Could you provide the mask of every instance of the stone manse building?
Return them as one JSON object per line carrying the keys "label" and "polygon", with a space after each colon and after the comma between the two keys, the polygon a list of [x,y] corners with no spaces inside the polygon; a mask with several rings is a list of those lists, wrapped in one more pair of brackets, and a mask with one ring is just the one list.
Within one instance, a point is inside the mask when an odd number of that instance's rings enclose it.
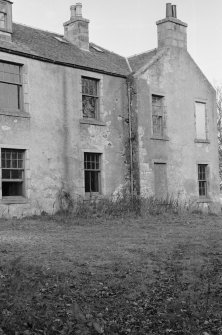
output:
{"label": "stone manse building", "polygon": [[48,32],[12,22],[12,3],[8,0],[0,0],[0,152],[1,156],[0,183],[0,216],[17,216],[37,214],[43,211],[51,213],[58,209],[58,197],[63,189],[73,197],[109,196],[125,189],[146,197],[153,195],[162,199],[168,195],[188,199],[208,206],[217,204],[219,200],[219,185],[215,91],[187,51],[187,25],[176,18],[176,7],[168,3],[166,9],[166,18],[157,22],[158,36],[158,48],[127,59],[89,42],[89,21],[82,17],[82,3],[71,6],[71,19],[64,23],[64,35]]}

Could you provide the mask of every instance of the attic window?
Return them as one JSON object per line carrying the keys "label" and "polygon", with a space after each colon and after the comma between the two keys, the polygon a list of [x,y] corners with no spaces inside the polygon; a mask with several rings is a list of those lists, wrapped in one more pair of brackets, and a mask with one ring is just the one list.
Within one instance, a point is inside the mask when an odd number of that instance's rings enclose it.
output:
{"label": "attic window", "polygon": [[65,39],[64,39],[58,36],[54,36],[55,39],[63,43],[69,44],[68,43]]}
{"label": "attic window", "polygon": [[104,53],[104,51],[98,47],[93,45],[94,46],[91,46],[93,49],[99,52]]}

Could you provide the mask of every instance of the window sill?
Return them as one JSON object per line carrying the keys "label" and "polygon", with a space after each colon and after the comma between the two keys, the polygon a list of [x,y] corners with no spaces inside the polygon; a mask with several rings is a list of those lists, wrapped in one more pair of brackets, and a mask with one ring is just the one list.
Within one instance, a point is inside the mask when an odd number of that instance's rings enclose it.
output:
{"label": "window sill", "polygon": [[24,197],[20,196],[9,196],[7,197],[2,197],[1,203],[4,204],[23,204],[28,203],[28,199]]}
{"label": "window sill", "polygon": [[102,196],[102,194],[98,192],[94,192],[90,193],[91,192],[85,192],[85,199],[87,200],[100,199]]}
{"label": "window sill", "polygon": [[30,114],[27,114],[29,113],[22,111],[24,110],[14,110],[0,109],[0,115],[12,116],[15,117],[30,118]]}
{"label": "window sill", "polygon": [[88,124],[92,125],[105,126],[106,124],[106,123],[99,120],[94,119],[90,118],[82,118],[84,119],[80,119],[80,124]]}
{"label": "window sill", "polygon": [[210,144],[210,141],[207,139],[203,140],[205,139],[195,139],[194,142],[197,143],[203,143]]}
{"label": "window sill", "polygon": [[169,137],[167,136],[154,136],[154,135],[149,139],[154,140],[169,141]]}
{"label": "window sill", "polygon": [[197,201],[197,203],[210,203],[213,201],[211,199],[207,198],[202,197],[204,198],[199,198]]}

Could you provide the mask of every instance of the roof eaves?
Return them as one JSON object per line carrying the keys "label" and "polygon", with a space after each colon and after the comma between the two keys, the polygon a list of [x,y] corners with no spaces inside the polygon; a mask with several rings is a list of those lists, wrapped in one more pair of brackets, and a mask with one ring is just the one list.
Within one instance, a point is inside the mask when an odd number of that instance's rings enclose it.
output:
{"label": "roof eaves", "polygon": [[60,61],[53,60],[48,58],[37,55],[31,54],[16,50],[8,49],[0,46],[0,51],[25,57],[38,60],[49,63],[51,63],[64,66],[76,68],[84,70],[88,70],[88,71],[100,73],[122,78],[127,78],[127,74],[123,74],[115,72],[108,71],[100,69],[88,67],[83,65],[83,66],[76,64],[67,63]]}

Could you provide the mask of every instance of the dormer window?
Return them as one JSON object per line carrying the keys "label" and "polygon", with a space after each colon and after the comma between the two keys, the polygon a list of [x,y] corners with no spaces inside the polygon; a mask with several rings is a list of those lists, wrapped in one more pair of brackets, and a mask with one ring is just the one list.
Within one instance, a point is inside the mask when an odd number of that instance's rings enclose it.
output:
{"label": "dormer window", "polygon": [[6,14],[2,12],[0,12],[0,29],[6,29]]}

